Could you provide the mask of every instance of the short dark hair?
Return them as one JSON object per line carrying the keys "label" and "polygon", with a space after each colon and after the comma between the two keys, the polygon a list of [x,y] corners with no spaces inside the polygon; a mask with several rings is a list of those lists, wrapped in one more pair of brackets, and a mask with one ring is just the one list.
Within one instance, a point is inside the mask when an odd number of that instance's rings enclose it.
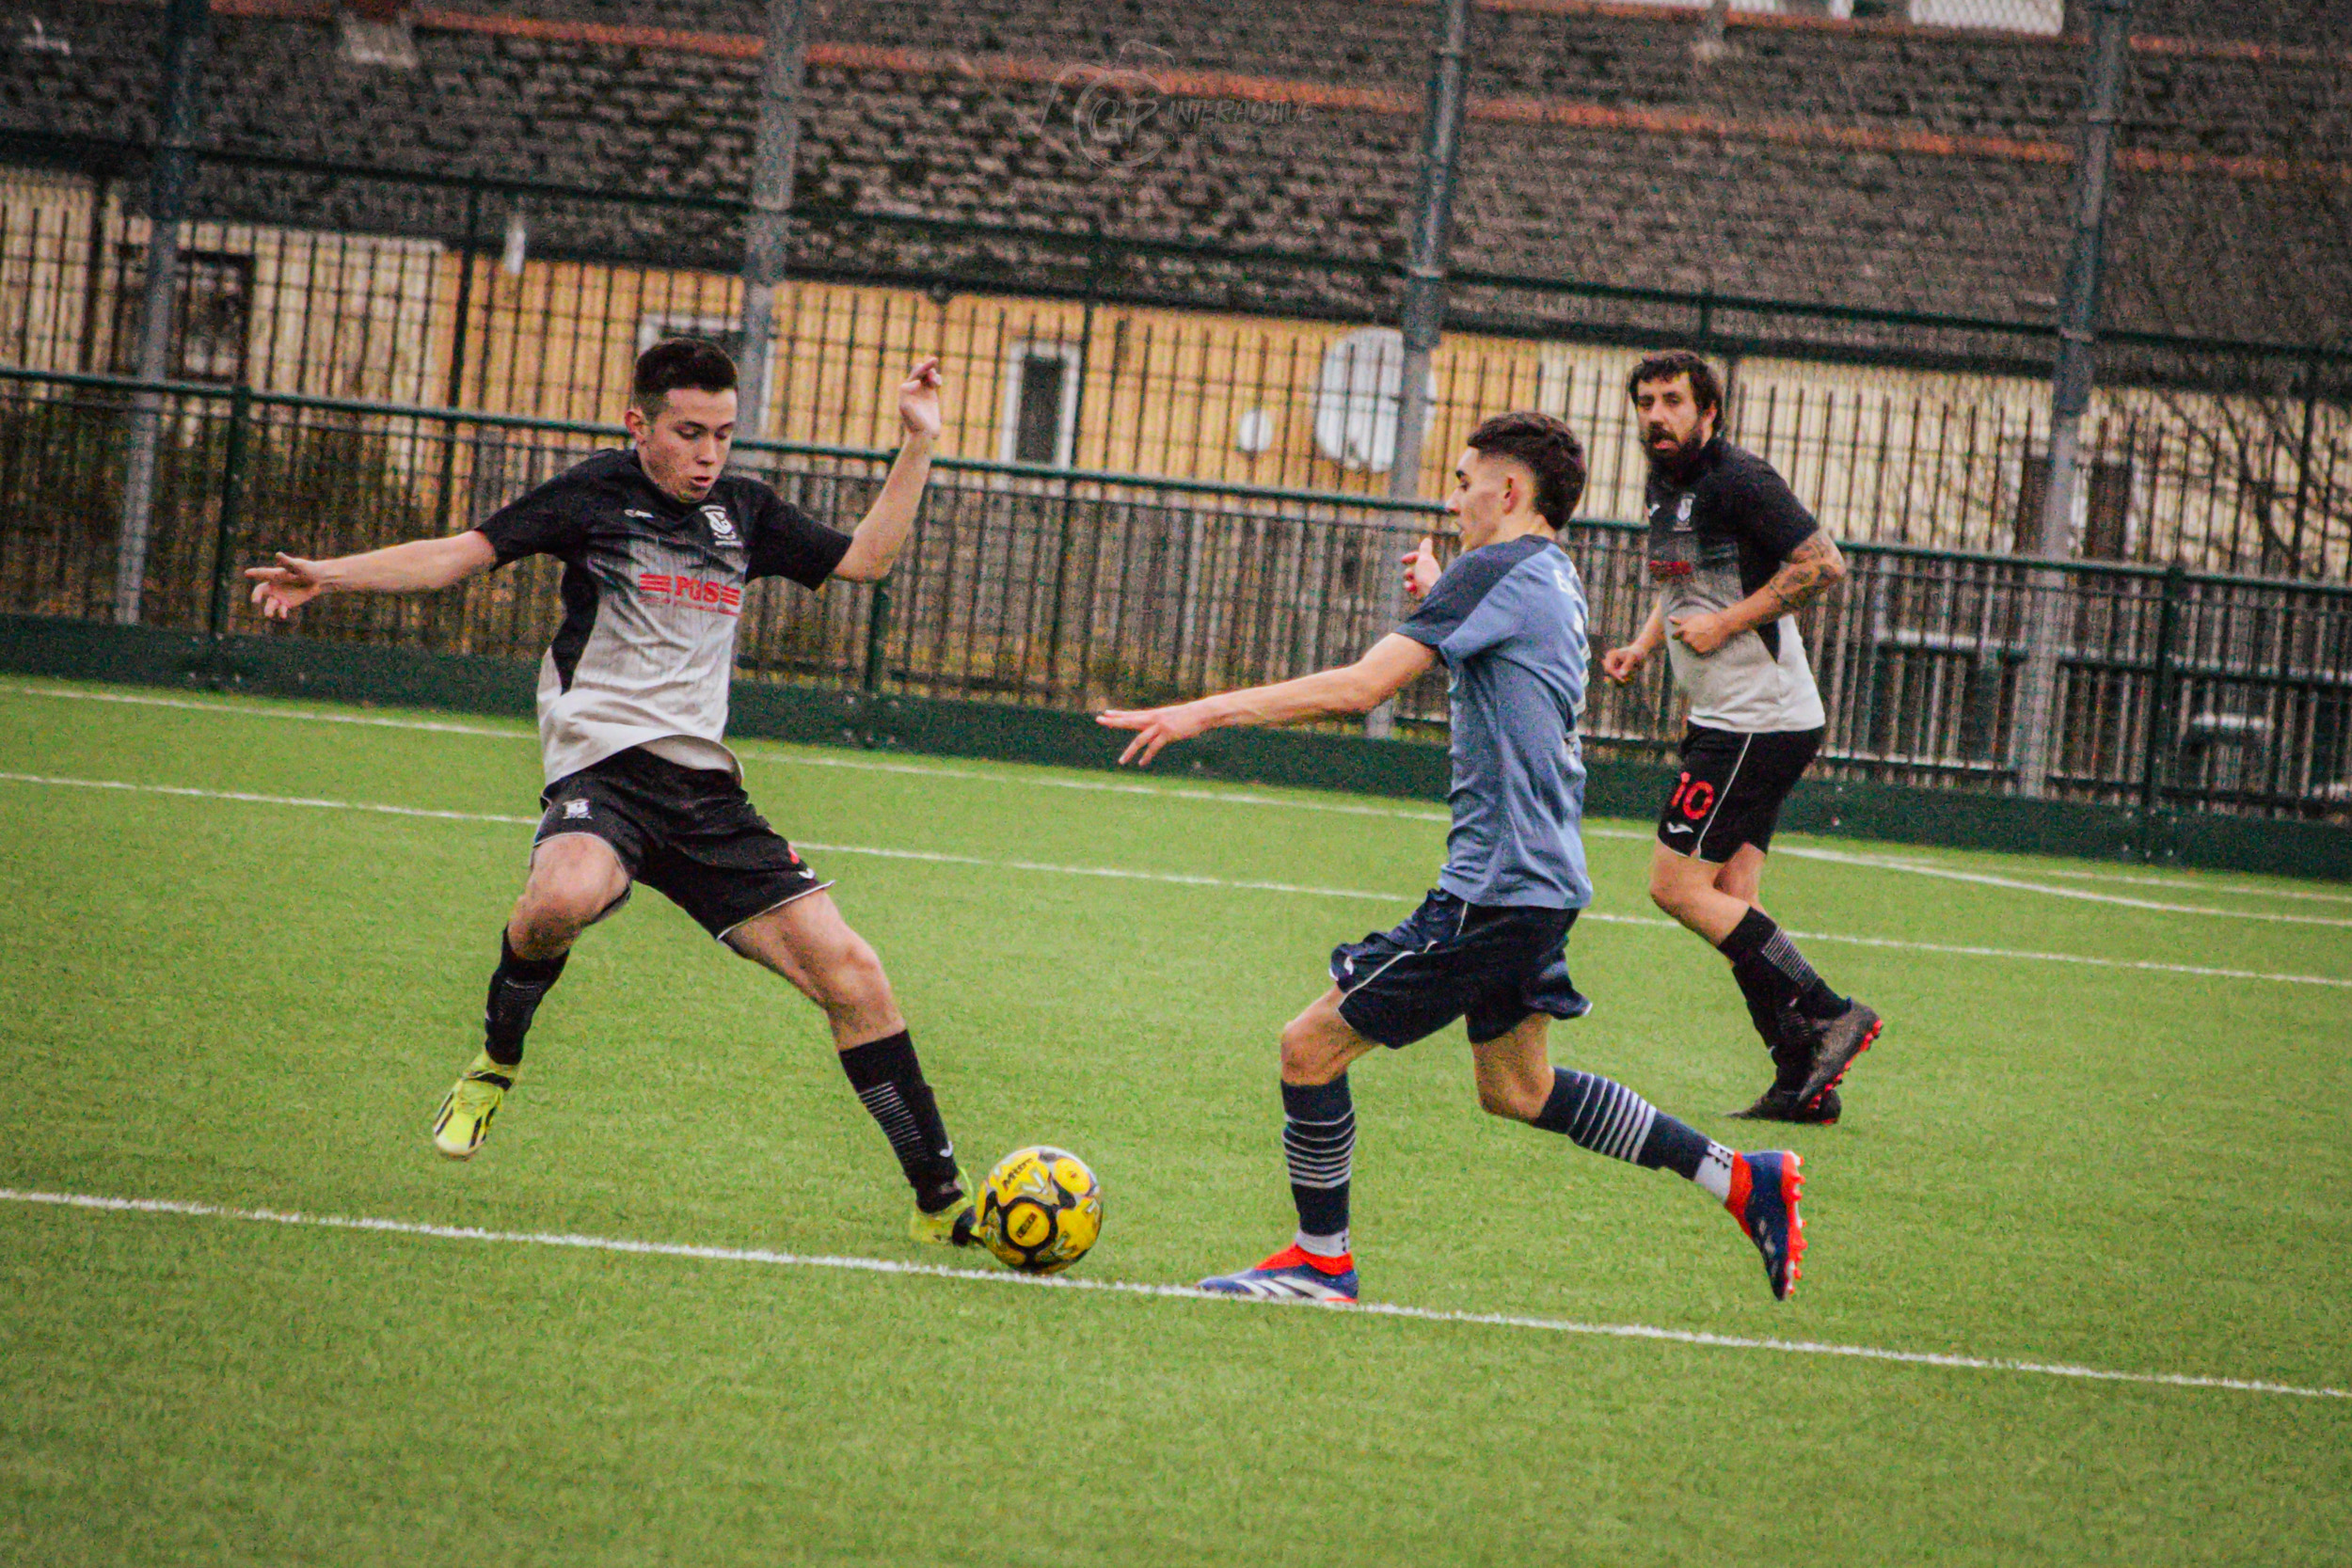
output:
{"label": "short dark hair", "polygon": [[1721,411],[1723,388],[1711,365],[1698,354],[1686,350],[1674,350],[1646,357],[1635,366],[1628,378],[1627,388],[1629,399],[1638,396],[1638,388],[1645,383],[1668,381],[1688,374],[1694,403],[1701,411]]}
{"label": "short dark hair", "polygon": [[649,416],[659,415],[669,393],[682,388],[715,393],[737,388],[738,370],[731,357],[716,344],[700,339],[677,338],[657,342],[637,356],[632,382],[631,404]]}
{"label": "short dark hair", "polygon": [[1534,509],[1555,530],[1564,528],[1583,495],[1588,467],[1581,442],[1565,421],[1533,410],[1496,415],[1483,421],[1469,436],[1467,445],[1483,454],[1505,456],[1524,464],[1536,477]]}

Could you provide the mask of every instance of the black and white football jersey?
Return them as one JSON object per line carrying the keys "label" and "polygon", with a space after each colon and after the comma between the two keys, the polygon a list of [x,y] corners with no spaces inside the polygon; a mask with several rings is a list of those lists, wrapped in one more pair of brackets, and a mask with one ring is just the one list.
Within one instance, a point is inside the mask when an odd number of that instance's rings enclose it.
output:
{"label": "black and white football jersey", "polygon": [[546,778],[550,783],[634,746],[689,767],[736,769],[735,758],[723,744],[736,640],[746,585],[758,578],[782,576],[813,590],[828,578],[850,545],[850,536],[818,522],[754,479],[723,475],[701,502],[679,502],[653,483],[631,449],[597,454],[499,511],[479,526],[502,564],[532,554],[562,559],[563,621],[542,662],[536,700]]}

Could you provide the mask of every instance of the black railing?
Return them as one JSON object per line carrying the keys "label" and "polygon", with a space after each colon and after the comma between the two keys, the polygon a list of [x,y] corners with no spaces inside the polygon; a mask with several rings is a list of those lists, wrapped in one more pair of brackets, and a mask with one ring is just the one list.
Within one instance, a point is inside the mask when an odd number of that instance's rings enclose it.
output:
{"label": "black railing", "polygon": [[[1397,556],[1437,521],[1430,504],[951,458],[941,461],[913,541],[884,586],[764,587],[747,596],[738,655],[740,677],[1078,709],[1173,700],[1229,686],[1282,678],[1354,657],[1398,619]],[[2001,556],[1855,544],[1844,591],[1805,616],[1806,641],[1831,712],[1827,770],[1898,783],[2010,789],[2019,776],[2020,712],[2037,627],[2058,627],[2052,792],[2069,800],[2352,818],[2352,589],[2083,562],[2058,567]],[[96,620],[115,613],[125,436],[139,391],[163,404],[159,474],[139,606],[143,624],[219,634],[278,635],[247,604],[238,570],[278,550],[324,557],[459,529],[622,435],[607,426],[111,378],[0,372],[0,610]],[[330,596],[305,609],[296,629],[310,638],[531,660],[556,628],[555,562],[537,558],[433,597]],[[769,444],[739,447],[739,460],[818,515],[854,520],[879,489],[888,456],[872,449]],[[1629,639],[1650,606],[1638,529],[1597,520],[1574,524],[1565,546],[1586,579],[1597,648]],[[1624,689],[1595,681],[1583,732],[1598,754],[1664,755],[1678,721],[1661,664]],[[1433,676],[1399,704],[1406,734],[1441,732],[1444,689]]]}
{"label": "black railing", "polygon": [[[776,304],[775,391],[754,426],[786,444],[866,447],[890,438],[889,378],[915,356],[941,353],[948,376],[946,450],[966,455],[1227,483],[1381,494],[1397,396],[1396,259],[1157,241],[809,207],[796,214],[794,274]],[[581,421],[611,417],[638,347],[663,333],[735,338],[742,202],[716,196],[627,194],[210,150],[201,156],[182,277],[173,374],[191,381]],[[1465,271],[1454,276],[1421,493],[1437,494],[1462,437],[1486,413],[1530,405],[1568,417],[1593,449],[1590,511],[1635,515],[1645,471],[1621,380],[1643,347],[1694,345],[1727,364],[1729,433],[1776,464],[1840,538],[1990,552],[2033,545],[2046,475],[2048,325]],[[2078,546],[2084,558],[2328,581],[2352,579],[2352,356],[2339,348],[2204,341],[2121,331],[2103,340],[2102,391],[2088,421]],[[25,170],[0,208],[0,365],[84,373],[127,370],[146,230],[135,210],[145,150],[125,144],[13,136],[0,150]]]}

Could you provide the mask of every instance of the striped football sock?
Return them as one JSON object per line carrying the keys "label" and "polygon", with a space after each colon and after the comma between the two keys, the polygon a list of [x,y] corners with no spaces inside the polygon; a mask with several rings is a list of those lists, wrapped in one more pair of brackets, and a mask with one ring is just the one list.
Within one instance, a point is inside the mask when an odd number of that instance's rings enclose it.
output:
{"label": "striped football sock", "polygon": [[1292,1190],[1299,1219],[1296,1245],[1316,1257],[1340,1259],[1349,1254],[1349,1193],[1356,1126],[1348,1080],[1344,1074],[1327,1085],[1281,1085],[1285,1115],[1283,1145]]}
{"label": "striped football sock", "polygon": [[1581,1148],[1649,1168],[1666,1168],[1697,1183],[1721,1200],[1728,1195],[1733,1153],[1680,1121],[1657,1110],[1637,1093],[1603,1077],[1555,1068],[1553,1090],[1531,1125],[1567,1136]]}
{"label": "striped football sock", "polygon": [[960,1196],[955,1152],[907,1031],[902,1032],[840,1052],[839,1059],[850,1085],[889,1142],[923,1210],[934,1213]]}

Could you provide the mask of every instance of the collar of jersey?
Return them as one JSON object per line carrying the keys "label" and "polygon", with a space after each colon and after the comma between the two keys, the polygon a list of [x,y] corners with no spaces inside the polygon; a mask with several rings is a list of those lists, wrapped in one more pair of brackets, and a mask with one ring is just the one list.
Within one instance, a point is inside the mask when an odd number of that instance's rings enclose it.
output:
{"label": "collar of jersey", "polygon": [[712,494],[696,502],[681,501],[662,489],[644,468],[637,449],[626,448],[627,463],[623,476],[626,483],[641,495],[650,497],[662,510],[659,515],[671,521],[684,521],[692,516],[703,504],[712,504],[717,488],[714,482]]}

